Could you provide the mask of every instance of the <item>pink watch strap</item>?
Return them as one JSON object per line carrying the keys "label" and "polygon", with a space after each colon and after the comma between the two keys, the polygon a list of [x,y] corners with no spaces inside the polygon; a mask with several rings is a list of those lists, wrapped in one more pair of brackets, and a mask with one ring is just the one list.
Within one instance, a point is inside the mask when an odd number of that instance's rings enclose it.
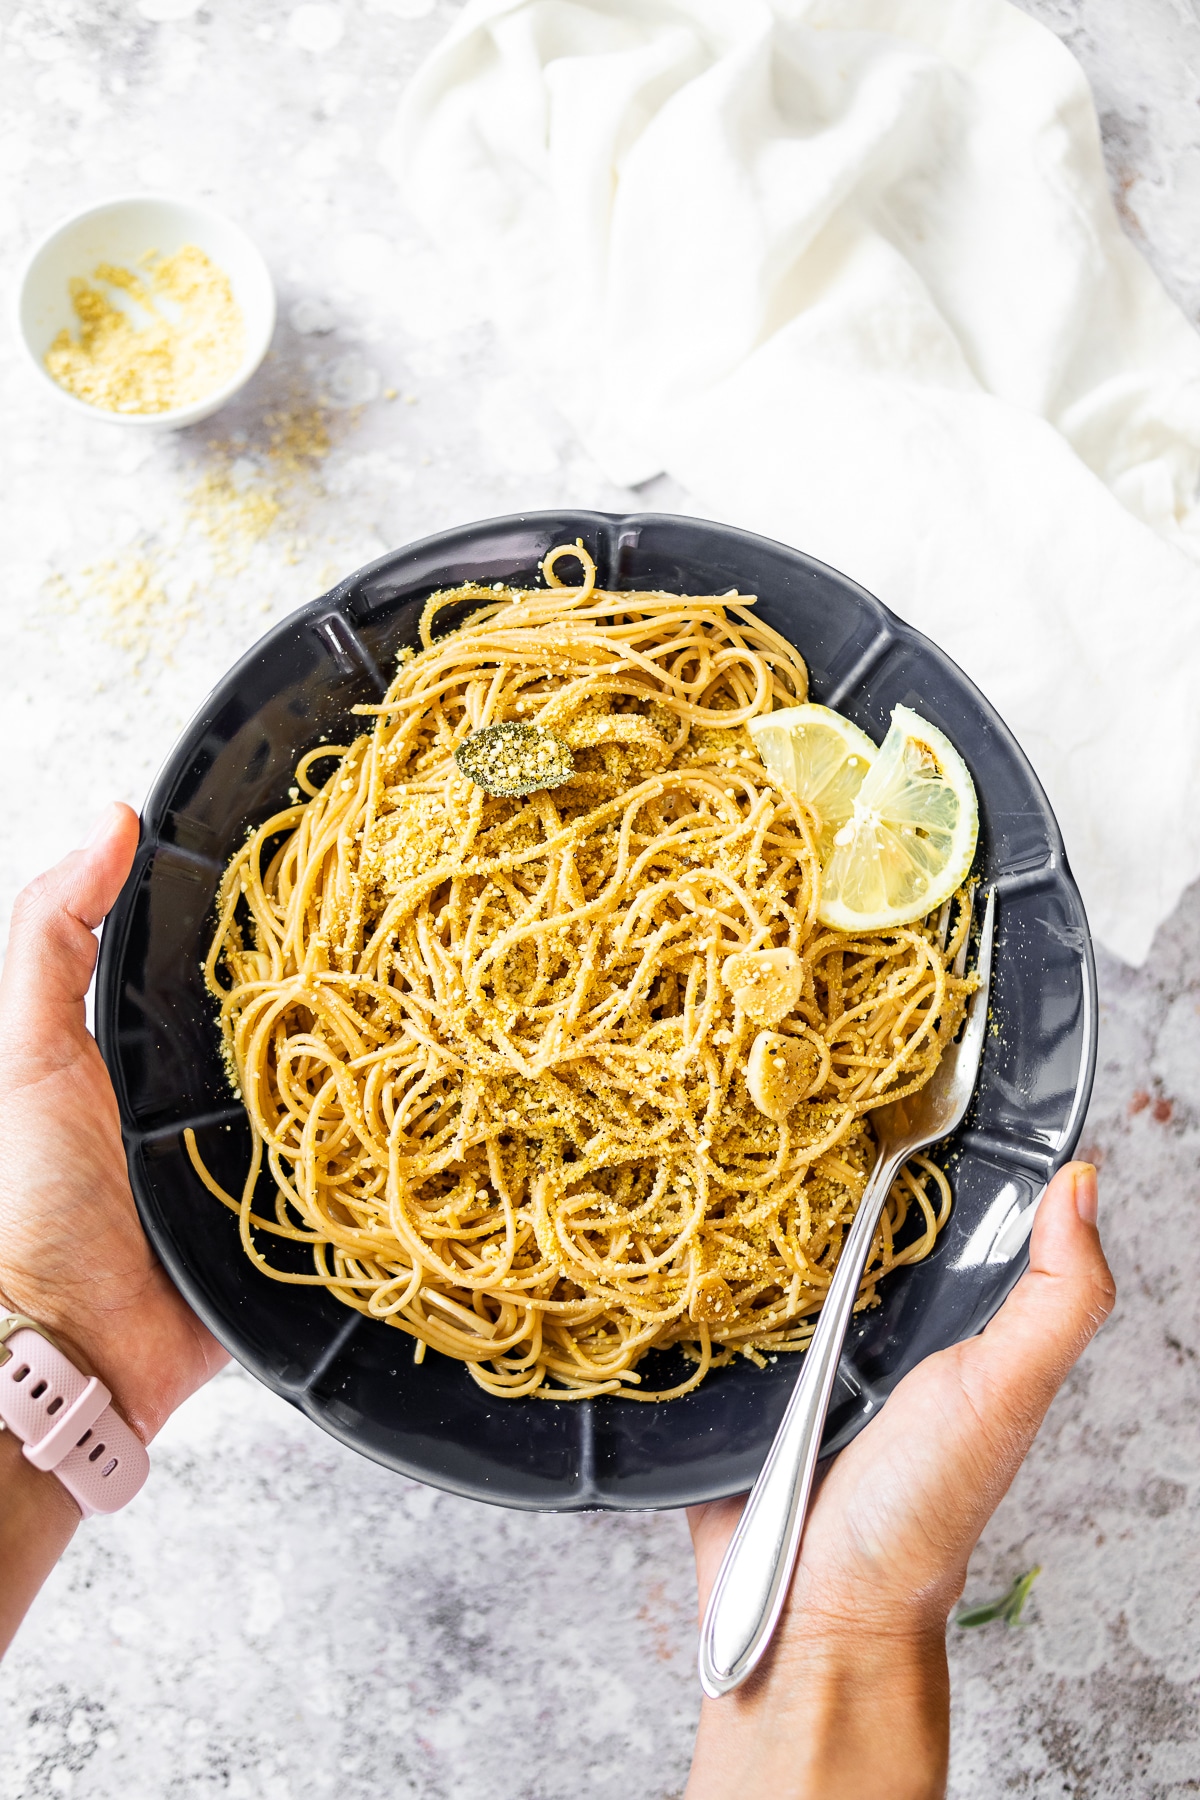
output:
{"label": "pink watch strap", "polygon": [[86,1377],[31,1320],[0,1317],[0,1421],[23,1440],[24,1454],[39,1469],[52,1471],[76,1501],[84,1517],[118,1511],[141,1490],[150,1468],[145,1446],[112,1406],[110,1392],[99,1379]]}

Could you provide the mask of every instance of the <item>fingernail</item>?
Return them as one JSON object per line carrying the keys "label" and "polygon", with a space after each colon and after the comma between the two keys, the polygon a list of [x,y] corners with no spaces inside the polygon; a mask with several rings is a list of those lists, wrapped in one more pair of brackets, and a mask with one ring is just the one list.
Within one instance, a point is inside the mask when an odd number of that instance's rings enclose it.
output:
{"label": "fingernail", "polygon": [[1074,1168],[1074,1196],[1078,1214],[1081,1220],[1087,1224],[1093,1226],[1097,1223],[1098,1209],[1098,1188],[1096,1167],[1089,1163],[1077,1163]]}
{"label": "fingernail", "polygon": [[84,849],[92,846],[105,836],[111,826],[115,809],[114,803],[110,803],[95,822],[84,841]]}

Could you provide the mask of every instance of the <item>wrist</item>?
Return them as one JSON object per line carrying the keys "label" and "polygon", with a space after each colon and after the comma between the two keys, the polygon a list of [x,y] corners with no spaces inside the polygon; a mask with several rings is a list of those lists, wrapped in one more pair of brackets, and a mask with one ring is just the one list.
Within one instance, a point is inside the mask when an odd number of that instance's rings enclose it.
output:
{"label": "wrist", "polygon": [[81,1513],[77,1504],[53,1473],[36,1468],[24,1454],[21,1439],[10,1429],[0,1427],[0,1487],[6,1512],[45,1519],[52,1536],[67,1539],[81,1522]]}
{"label": "wrist", "polygon": [[112,1404],[144,1444],[148,1443],[173,1410],[164,1400],[149,1372],[137,1366],[141,1359],[129,1357],[127,1345],[123,1350],[119,1319],[90,1318],[35,1291],[27,1296],[17,1284],[0,1284],[0,1313],[22,1313],[45,1331],[84,1376],[97,1376],[112,1393]]}
{"label": "wrist", "polygon": [[34,1597],[82,1521],[79,1508],[55,1475],[35,1468],[22,1453],[21,1441],[9,1430],[0,1431],[0,1568],[5,1574],[0,1586],[0,1655],[4,1652]]}
{"label": "wrist", "polygon": [[704,1700],[687,1800],[829,1800],[939,1800],[945,1791],[949,1736],[949,1692],[944,1619],[828,1621],[813,1614],[778,1640],[765,1664],[744,1686],[719,1700]]}
{"label": "wrist", "polygon": [[226,1354],[183,1301],[139,1234],[133,1255],[102,1272],[55,1282],[37,1279],[9,1266],[0,1269],[0,1310],[27,1315],[53,1339],[82,1373],[99,1378],[110,1391],[114,1408],[147,1446],[174,1411],[224,1364]]}

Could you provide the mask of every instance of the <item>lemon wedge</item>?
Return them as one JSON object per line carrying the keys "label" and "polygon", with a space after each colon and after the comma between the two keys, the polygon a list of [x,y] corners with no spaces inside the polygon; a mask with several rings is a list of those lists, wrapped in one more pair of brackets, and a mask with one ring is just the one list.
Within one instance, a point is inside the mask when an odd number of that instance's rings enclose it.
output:
{"label": "lemon wedge", "polygon": [[816,811],[819,826],[817,845],[823,864],[832,850],[835,836],[852,817],[855,798],[876,756],[877,748],[867,735],[842,714],[812,702],[750,719],[748,727],[758,753],[775,783],[795,793]]}
{"label": "lemon wedge", "polygon": [[824,858],[819,920],[825,925],[849,933],[886,929],[922,919],[957,891],[969,874],[978,837],[978,806],[973,782],[962,758],[944,734],[906,707],[896,706],[887,735],[853,799],[850,815],[834,835],[831,850]]}

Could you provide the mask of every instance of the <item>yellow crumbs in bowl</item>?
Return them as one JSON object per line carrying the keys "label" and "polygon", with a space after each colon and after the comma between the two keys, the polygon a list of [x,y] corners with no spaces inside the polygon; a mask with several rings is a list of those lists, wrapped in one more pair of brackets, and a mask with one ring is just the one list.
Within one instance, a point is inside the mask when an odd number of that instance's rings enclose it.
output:
{"label": "yellow crumbs in bowl", "polygon": [[159,414],[204,400],[235,373],[244,355],[244,321],[227,276],[196,246],[188,244],[167,258],[151,253],[142,259],[144,276],[108,262],[96,267],[91,281],[125,294],[143,316],[135,319],[100,287],[78,277],[70,282],[69,291],[79,326],[77,339],[64,327],[44,357],[47,370],[65,390],[97,409],[123,414]]}

